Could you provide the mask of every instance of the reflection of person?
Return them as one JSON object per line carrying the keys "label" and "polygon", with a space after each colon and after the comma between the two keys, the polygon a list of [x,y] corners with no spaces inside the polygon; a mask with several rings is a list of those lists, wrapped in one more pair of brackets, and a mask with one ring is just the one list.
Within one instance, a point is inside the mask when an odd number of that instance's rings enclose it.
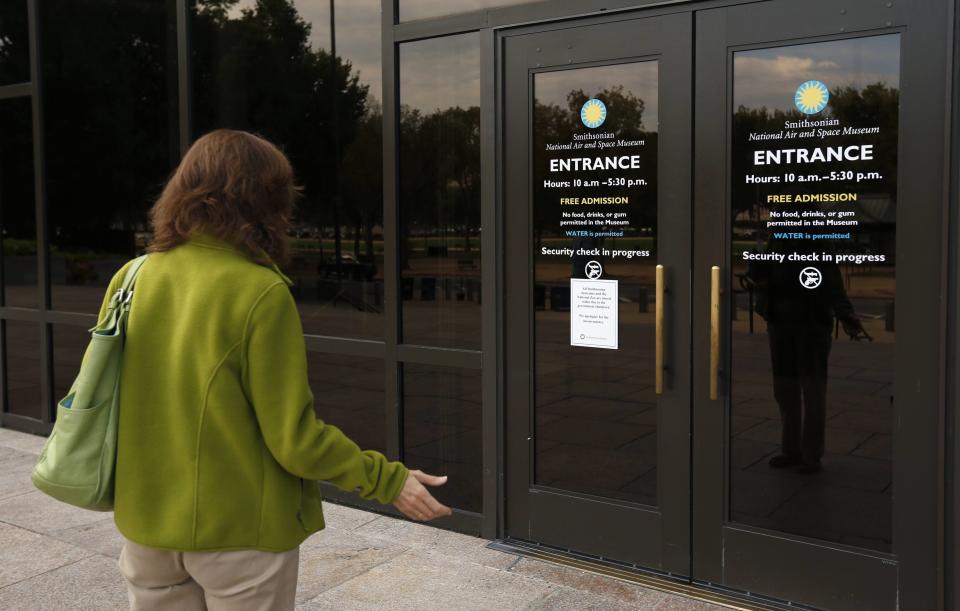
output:
{"label": "reflection of person", "polygon": [[[289,162],[273,144],[245,132],[220,130],[202,137],[191,147],[151,212],[154,234],[150,256],[138,278],[130,315],[123,363],[115,497],[115,522],[126,540],[119,562],[134,609],[294,609],[300,543],[324,526],[318,479],[383,503],[391,503],[412,519],[426,520],[449,514],[422,486],[443,484],[446,480],[412,471],[374,451],[363,451],[338,429],[315,418],[300,318],[286,279],[273,263],[286,259],[288,224],[296,191]],[[112,281],[101,313],[126,273],[126,265]]]}
{"label": "reflection of person", "polygon": [[[853,338],[865,333],[846,294],[839,269],[835,263],[813,262],[793,262],[785,260],[781,263],[770,261],[752,263],[746,279],[753,284],[757,294],[756,310],[767,322],[775,398],[782,417],[782,439],[781,452],[770,459],[769,464],[772,468],[796,467],[799,472],[814,473],[820,470],[824,448],[828,359],[831,348],[834,319],[839,320],[846,334]],[[797,241],[775,240],[770,252],[785,254],[810,252],[810,244]]]}

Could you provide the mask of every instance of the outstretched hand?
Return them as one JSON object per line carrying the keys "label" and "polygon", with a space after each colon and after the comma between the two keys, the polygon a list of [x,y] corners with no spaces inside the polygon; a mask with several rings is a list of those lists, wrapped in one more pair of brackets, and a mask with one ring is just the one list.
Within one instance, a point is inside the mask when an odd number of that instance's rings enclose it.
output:
{"label": "outstretched hand", "polygon": [[840,322],[845,332],[851,339],[855,340],[866,339],[872,342],[873,338],[867,333],[859,319],[855,317],[841,318]]}
{"label": "outstretched hand", "polygon": [[408,518],[419,521],[428,521],[440,517],[452,515],[452,509],[438,502],[424,486],[441,486],[447,482],[447,476],[435,476],[426,474],[418,470],[411,470],[400,494],[392,504]]}

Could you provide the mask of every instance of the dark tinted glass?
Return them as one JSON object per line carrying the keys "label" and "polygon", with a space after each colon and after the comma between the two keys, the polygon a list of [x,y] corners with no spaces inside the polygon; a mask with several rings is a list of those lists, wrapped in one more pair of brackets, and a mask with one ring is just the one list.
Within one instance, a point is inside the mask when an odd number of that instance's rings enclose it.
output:
{"label": "dark tinted glass", "polygon": [[383,336],[382,135],[380,37],[380,0],[364,0],[336,4],[335,20],[331,24],[328,0],[297,2],[240,2],[225,10],[220,2],[197,2],[192,10],[195,135],[217,128],[235,128],[257,132],[282,147],[291,160],[303,191],[295,220],[293,258],[284,271],[292,278],[306,333],[378,339]]}
{"label": "dark tinted glass", "polygon": [[34,192],[33,150],[31,101],[29,97],[0,101],[0,229],[2,233],[3,280],[3,305],[21,307],[37,307],[39,303],[37,285],[37,240]]}
{"label": "dark tinted glass", "polygon": [[132,256],[143,251],[148,238],[146,213],[178,157],[177,118],[175,3],[171,0],[134,0],[122,2],[103,0],[50,0],[42,3],[45,145],[52,304],[55,309],[89,313],[98,311],[104,289],[117,269]]}
{"label": "dark tinted glass", "polygon": [[459,0],[455,2],[450,2],[446,0],[399,0],[399,20],[404,21],[415,20],[462,13],[490,8],[528,3],[533,0]]}
{"label": "dark tinted glass", "polygon": [[894,389],[898,122],[899,104],[899,35],[885,36],[738,52],[734,57],[734,90],[731,241],[733,284],[730,497],[733,520],[785,532],[884,551],[891,551],[892,443]]}
{"label": "dark tinted glass", "polygon": [[28,25],[27,0],[4,0],[0,5],[0,85],[5,85],[30,81],[29,66]]}
{"label": "dark tinted glass", "polygon": [[475,512],[482,512],[482,485],[481,372],[477,371],[404,364],[403,441],[403,461],[412,469],[419,469],[431,474],[449,476],[449,482],[442,487],[432,490],[440,501],[452,507]]}
{"label": "dark tinted glass", "polygon": [[310,351],[308,355],[310,383],[314,394],[317,416],[327,423],[338,427],[364,450],[386,451],[385,406],[384,384],[385,376],[384,362],[375,359],[318,353]]}
{"label": "dark tinted glass", "polygon": [[4,335],[5,379],[7,410],[12,413],[38,419],[42,417],[41,402],[41,372],[42,346],[39,323],[7,320],[3,322]]}
{"label": "dark tinted glass", "polygon": [[480,170],[479,47],[476,33],[400,45],[400,231],[401,295],[403,306],[403,342],[416,344],[468,348],[480,348]]}
{"label": "dark tinted glass", "polygon": [[[656,504],[657,413],[654,389],[654,294],[657,218],[658,63],[653,61],[540,73],[534,75],[533,140],[533,234],[531,238],[534,259],[536,407],[536,483],[543,486],[647,504]],[[593,160],[616,162],[615,166],[593,167]]]}
{"label": "dark tinted glass", "polygon": [[79,370],[82,358],[90,339],[90,333],[87,328],[67,325],[54,325],[52,334],[53,350],[53,367],[54,401],[58,401],[67,395],[72,384]]}

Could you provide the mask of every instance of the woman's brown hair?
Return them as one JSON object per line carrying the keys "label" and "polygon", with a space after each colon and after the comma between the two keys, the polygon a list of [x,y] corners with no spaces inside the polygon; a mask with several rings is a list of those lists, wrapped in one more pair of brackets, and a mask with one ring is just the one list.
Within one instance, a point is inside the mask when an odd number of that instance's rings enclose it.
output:
{"label": "woman's brown hair", "polygon": [[152,252],[167,251],[183,243],[199,230],[234,245],[258,262],[265,263],[264,253],[281,266],[288,260],[289,252],[288,232],[293,208],[298,192],[290,162],[276,146],[259,136],[243,131],[220,129],[202,136],[189,149],[150,212],[154,235],[148,250]]}

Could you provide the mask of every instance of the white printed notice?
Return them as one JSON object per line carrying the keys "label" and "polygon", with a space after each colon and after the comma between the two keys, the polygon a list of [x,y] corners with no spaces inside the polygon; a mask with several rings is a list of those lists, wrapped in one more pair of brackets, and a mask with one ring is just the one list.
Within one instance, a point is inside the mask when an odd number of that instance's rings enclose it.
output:
{"label": "white printed notice", "polygon": [[618,350],[618,313],[619,309],[618,280],[596,280],[571,278],[570,301],[571,345],[586,347]]}

